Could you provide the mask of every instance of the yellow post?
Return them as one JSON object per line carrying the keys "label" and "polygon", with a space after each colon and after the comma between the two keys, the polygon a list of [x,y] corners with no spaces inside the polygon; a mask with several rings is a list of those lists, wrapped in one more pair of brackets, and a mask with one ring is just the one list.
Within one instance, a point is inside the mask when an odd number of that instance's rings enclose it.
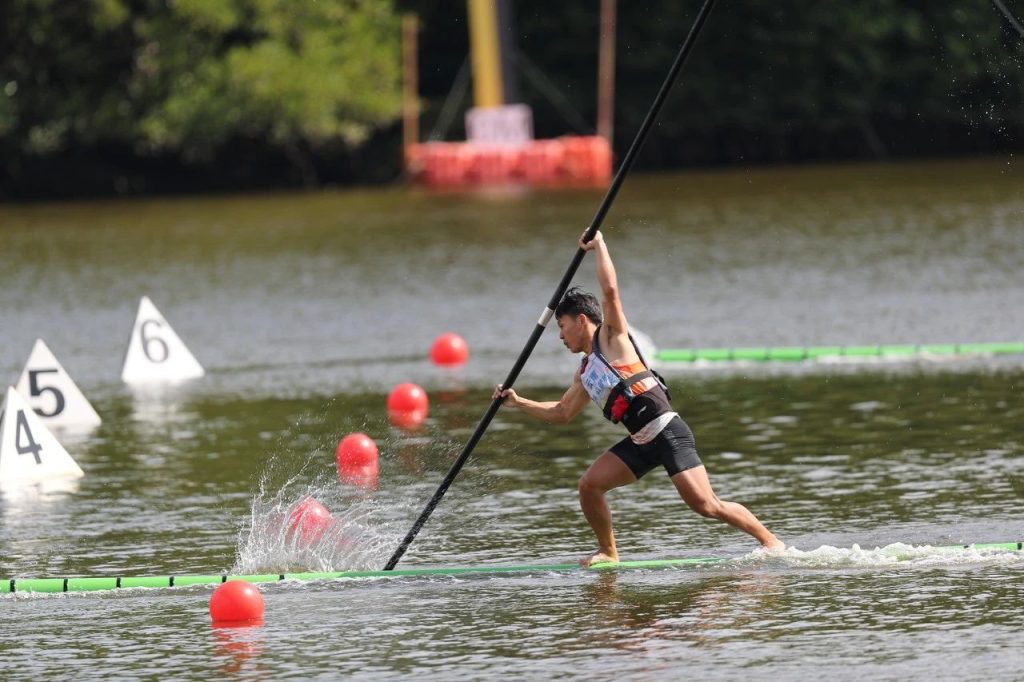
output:
{"label": "yellow post", "polygon": [[483,108],[503,106],[504,100],[499,49],[498,16],[495,0],[468,0],[471,50],[474,85],[474,94],[475,106]]}

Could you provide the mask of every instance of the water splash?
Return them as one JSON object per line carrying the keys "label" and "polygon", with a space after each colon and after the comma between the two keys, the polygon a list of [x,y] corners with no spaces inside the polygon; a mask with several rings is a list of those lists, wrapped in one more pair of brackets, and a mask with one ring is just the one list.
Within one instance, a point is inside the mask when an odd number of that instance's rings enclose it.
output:
{"label": "water splash", "polygon": [[781,551],[759,549],[737,560],[738,563],[793,568],[820,569],[853,568],[884,568],[898,565],[912,567],[930,566],[969,565],[985,563],[1007,563],[1024,562],[1024,554],[1007,550],[981,547],[910,545],[902,543],[892,544],[867,550],[855,544],[848,548],[823,545],[815,549],[804,551],[791,546]]}
{"label": "water splash", "polygon": [[[384,505],[372,491],[341,485],[335,480],[301,483],[297,477],[290,480],[279,490],[270,495],[264,489],[252,500],[250,517],[240,533],[235,567],[231,571],[241,573],[365,570],[380,568],[399,540],[398,530],[382,518]],[[316,502],[330,512],[329,517],[315,515]]]}

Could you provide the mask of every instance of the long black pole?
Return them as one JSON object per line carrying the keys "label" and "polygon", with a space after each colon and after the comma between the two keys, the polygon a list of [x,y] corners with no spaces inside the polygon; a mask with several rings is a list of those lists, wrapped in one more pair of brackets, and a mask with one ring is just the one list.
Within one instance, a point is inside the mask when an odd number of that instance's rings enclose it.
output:
{"label": "long black pole", "polygon": [[[616,197],[673,85],[693,46],[716,0],[705,0],[654,101],[612,181],[584,237],[584,241],[589,241],[597,232]],[[502,397],[493,398],[491,404],[437,490],[397,549],[386,564],[384,570],[394,569],[458,474],[501,406]],[[578,248],[572,260],[519,356],[501,386],[511,388],[535,347],[580,265],[585,255],[583,248]]]}
{"label": "long black pole", "polygon": [[1010,11],[1001,0],[993,0],[993,2],[999,11],[1003,14],[1006,19],[1020,35],[1024,39],[1024,28],[1021,24]]}

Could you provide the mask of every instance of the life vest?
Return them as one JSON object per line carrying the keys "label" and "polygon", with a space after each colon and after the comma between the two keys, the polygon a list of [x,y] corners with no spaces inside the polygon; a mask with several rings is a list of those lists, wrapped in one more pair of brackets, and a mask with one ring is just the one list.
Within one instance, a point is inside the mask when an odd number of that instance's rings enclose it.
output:
{"label": "life vest", "polygon": [[[661,376],[649,367],[632,335],[628,335],[640,361],[641,370],[627,374],[612,364],[601,351],[599,340],[600,325],[592,338],[592,352],[583,359],[580,376],[583,387],[607,419],[615,423],[623,423],[630,432],[634,433],[655,418],[671,410],[669,391]],[[634,387],[648,380],[649,385],[634,394]]]}

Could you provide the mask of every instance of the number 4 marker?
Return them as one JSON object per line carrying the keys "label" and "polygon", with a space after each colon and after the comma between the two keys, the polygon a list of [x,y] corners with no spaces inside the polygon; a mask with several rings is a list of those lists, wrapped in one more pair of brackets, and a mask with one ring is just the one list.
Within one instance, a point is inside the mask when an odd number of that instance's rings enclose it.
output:
{"label": "number 4 marker", "polygon": [[8,486],[57,478],[81,477],[83,471],[12,386],[7,392],[3,406],[0,410],[0,486]]}

